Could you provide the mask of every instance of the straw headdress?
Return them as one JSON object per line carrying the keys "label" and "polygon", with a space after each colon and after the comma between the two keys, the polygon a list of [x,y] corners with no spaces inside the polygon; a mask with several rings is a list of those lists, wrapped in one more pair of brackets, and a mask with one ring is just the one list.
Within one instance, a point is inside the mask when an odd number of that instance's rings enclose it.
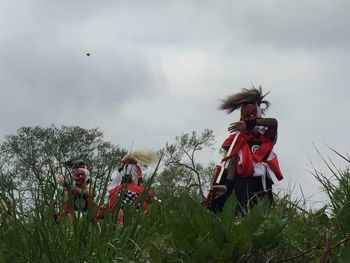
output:
{"label": "straw headdress", "polygon": [[157,158],[157,154],[155,151],[151,150],[139,150],[129,153],[123,157],[121,161],[124,162],[126,162],[130,160],[143,165],[150,165],[156,162]]}

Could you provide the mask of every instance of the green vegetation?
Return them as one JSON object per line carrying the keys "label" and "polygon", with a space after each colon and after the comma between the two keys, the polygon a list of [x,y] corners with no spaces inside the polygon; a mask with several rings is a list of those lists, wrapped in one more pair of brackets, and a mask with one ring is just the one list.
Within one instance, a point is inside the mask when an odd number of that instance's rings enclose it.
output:
{"label": "green vegetation", "polygon": [[[197,154],[204,148],[212,147],[214,139],[213,133],[209,129],[200,134],[184,134],[176,138],[175,144],[168,144],[160,152],[162,159],[160,167],[147,178],[147,185],[162,202],[153,202],[146,214],[129,207],[124,207],[125,227],[117,226],[115,216],[109,216],[96,223],[87,214],[76,217],[72,225],[66,217],[57,225],[51,216],[56,202],[61,197],[57,192],[54,178],[59,175],[65,176],[69,181],[69,172],[63,169],[61,163],[67,159],[76,158],[85,159],[89,164],[95,187],[100,191],[96,202],[101,204],[104,199],[106,186],[113,171],[126,150],[103,141],[103,134],[96,129],[88,130],[77,127],[65,127],[57,128],[53,126],[49,128],[22,128],[14,135],[8,136],[1,145],[0,166],[0,207],[1,211],[0,248],[0,262],[349,262],[350,254],[350,174],[348,170],[339,170],[331,162],[323,161],[328,165],[329,171],[327,175],[315,170],[313,174],[329,197],[329,204],[312,212],[287,196],[277,196],[274,207],[263,199],[243,217],[236,217],[234,213],[236,202],[232,196],[226,204],[222,214],[216,215],[206,210],[200,204],[214,169],[213,164],[205,166],[197,162]],[[338,153],[347,163],[348,159]],[[59,209],[63,209],[61,203]]]}

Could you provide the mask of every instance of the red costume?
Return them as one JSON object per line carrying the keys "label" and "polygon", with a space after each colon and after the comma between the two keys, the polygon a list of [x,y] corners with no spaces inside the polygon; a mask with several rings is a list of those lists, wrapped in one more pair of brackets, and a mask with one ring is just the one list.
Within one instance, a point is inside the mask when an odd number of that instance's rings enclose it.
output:
{"label": "red costume", "polygon": [[[277,138],[277,120],[272,118],[262,118],[263,111],[269,106],[269,102],[262,99],[267,95],[262,95],[261,87],[258,89],[254,88],[248,89],[244,89],[239,93],[233,95],[224,100],[220,108],[229,111],[229,113],[237,109],[241,109],[241,116],[240,121],[231,124],[229,130],[233,133],[222,143],[222,148],[227,151],[234,142],[229,153],[221,162],[230,164],[225,172],[225,176],[220,184],[225,186],[226,192],[218,198],[214,199],[214,204],[208,208],[214,211],[221,210],[228,196],[233,190],[237,198],[238,204],[238,212],[243,214],[249,203],[253,205],[256,201],[256,197],[262,197],[267,196],[271,202],[273,202],[272,185],[276,182],[283,179],[276,154],[272,151]],[[217,165],[217,173],[222,169],[222,165]],[[262,103],[266,105],[265,109],[261,108]],[[212,189],[218,189],[214,185]]]}
{"label": "red costume", "polygon": [[[156,153],[152,151],[137,151],[132,153],[125,156],[122,160],[122,166],[118,170],[115,175],[108,187],[109,197],[109,201],[108,205],[104,208],[100,209],[97,215],[97,219],[101,219],[106,210],[111,213],[114,213],[119,200],[122,198],[120,202],[120,208],[118,212],[118,224],[123,225],[123,211],[122,209],[124,204],[128,204],[134,206],[138,204],[140,196],[141,196],[145,189],[142,185],[143,182],[142,177],[142,171],[139,163],[146,164],[151,164],[156,158]],[[151,200],[153,196],[153,192],[147,192],[144,199],[141,204],[136,208],[140,208],[144,211],[146,211]]]}
{"label": "red costume", "polygon": [[[111,212],[114,212],[114,210],[121,193],[125,190],[122,200],[122,205],[124,204],[135,205],[138,200],[138,199],[144,191],[145,190],[143,186],[137,186],[129,183],[125,183],[118,186],[109,192],[110,194],[109,204],[109,208]],[[153,192],[147,192],[145,199],[142,204],[141,207],[143,210],[147,210],[148,206],[149,203],[153,196]]]}
{"label": "red costume", "polygon": [[[254,135],[250,133],[240,133],[235,145],[230,155],[222,160],[224,161],[229,160],[237,156],[235,163],[236,170],[238,176],[245,177],[249,176],[254,174],[254,168],[257,169],[255,164],[260,163],[266,167],[269,171],[269,175],[274,177],[272,180],[275,178],[278,180],[282,180],[283,176],[280,170],[279,163],[276,155],[273,151],[273,143],[268,137],[263,134]],[[222,148],[227,151],[236,133],[232,133],[222,144]]]}
{"label": "red costume", "polygon": [[[85,162],[81,160],[72,160],[64,163],[67,168],[71,169],[73,177],[73,186],[66,183],[63,178],[59,178],[59,182],[63,187],[63,194],[65,214],[69,217],[70,221],[73,222],[73,212],[81,212],[86,213],[90,207],[95,207],[94,200],[95,195],[95,191],[91,187],[91,180],[89,177],[89,171]],[[57,223],[59,223],[61,216],[57,210],[54,216]]]}

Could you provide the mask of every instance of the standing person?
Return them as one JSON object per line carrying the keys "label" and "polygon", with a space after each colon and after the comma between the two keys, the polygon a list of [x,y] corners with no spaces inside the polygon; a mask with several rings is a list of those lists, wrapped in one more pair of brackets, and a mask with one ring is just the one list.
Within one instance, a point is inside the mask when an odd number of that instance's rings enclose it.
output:
{"label": "standing person", "polygon": [[245,212],[249,204],[254,204],[258,198],[267,197],[272,204],[273,200],[272,186],[276,180],[282,180],[283,176],[280,170],[276,154],[272,151],[277,139],[277,133],[278,123],[275,118],[266,118],[262,117],[265,111],[271,104],[263,98],[268,94],[263,95],[261,87],[257,88],[253,87],[249,89],[242,89],[240,92],[230,96],[223,100],[220,106],[220,110],[225,110],[230,113],[240,108],[241,115],[240,120],[230,124],[228,130],[232,134],[222,143],[222,148],[227,151],[234,140],[233,150],[221,161],[228,162],[224,180],[219,185],[213,185],[210,191],[214,193],[214,203],[210,210],[221,210],[229,194],[233,191],[238,201],[237,212],[241,214]]}
{"label": "standing person", "polygon": [[[132,152],[129,154],[125,155],[121,161],[121,166],[115,174],[110,183],[107,189],[108,191],[108,197],[109,201],[107,206],[101,208],[97,214],[96,219],[98,220],[102,218],[106,211],[110,213],[116,212],[116,208],[119,200],[120,200],[120,208],[118,212],[118,224],[123,225],[124,220],[123,217],[123,212],[122,208],[124,204],[128,204],[134,206],[137,204],[141,195],[145,190],[143,183],[142,172],[141,165],[149,165],[155,162],[157,158],[156,152],[152,151],[141,150]],[[146,192],[145,199],[140,206],[145,212],[153,196],[153,192]]]}
{"label": "standing person", "polygon": [[[82,160],[71,160],[64,163],[65,166],[70,169],[73,176],[72,185],[66,182],[63,177],[58,177],[58,182],[63,188],[63,197],[65,213],[72,223],[74,218],[73,213],[76,212],[84,212],[84,213],[88,211],[89,206],[94,206],[94,202],[95,192],[92,186],[91,180],[89,176],[90,173],[87,166],[86,162]],[[58,224],[61,218],[60,214],[55,214],[55,219]]]}

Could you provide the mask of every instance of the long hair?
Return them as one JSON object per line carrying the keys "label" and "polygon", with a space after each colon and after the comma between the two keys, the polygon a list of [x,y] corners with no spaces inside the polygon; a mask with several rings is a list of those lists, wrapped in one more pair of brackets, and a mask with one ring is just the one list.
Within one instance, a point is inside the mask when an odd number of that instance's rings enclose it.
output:
{"label": "long hair", "polygon": [[263,95],[261,86],[258,87],[260,88],[255,88],[253,85],[252,87],[248,89],[244,88],[240,92],[227,97],[223,100],[222,101],[219,107],[219,109],[224,110],[229,114],[238,109],[247,104],[256,104],[259,106],[264,103],[265,107],[261,109],[263,113],[270,105],[270,101],[269,103],[266,99],[265,101],[264,98],[269,92]]}

